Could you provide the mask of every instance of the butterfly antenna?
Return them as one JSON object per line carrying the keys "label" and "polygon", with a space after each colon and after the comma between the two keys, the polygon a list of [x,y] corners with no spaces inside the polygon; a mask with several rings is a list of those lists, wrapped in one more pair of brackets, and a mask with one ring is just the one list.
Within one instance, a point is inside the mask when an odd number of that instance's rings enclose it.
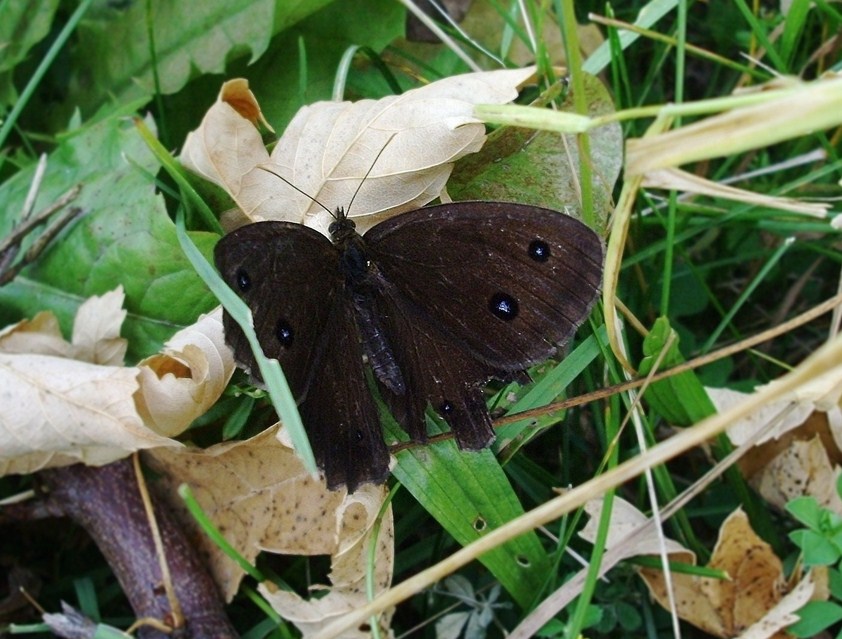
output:
{"label": "butterfly antenna", "polygon": [[398,132],[393,132],[389,137],[384,145],[378,152],[371,165],[363,177],[353,195],[349,203],[346,211],[346,215],[350,213],[351,207],[356,197],[363,185],[375,166],[378,160],[397,133]]}
{"label": "butterfly antenna", "polygon": [[273,174],[284,182],[289,186],[300,193],[320,206],[332,217],[336,215],[326,206],[316,198],[302,190],[277,172],[266,165],[258,165],[257,168]]}

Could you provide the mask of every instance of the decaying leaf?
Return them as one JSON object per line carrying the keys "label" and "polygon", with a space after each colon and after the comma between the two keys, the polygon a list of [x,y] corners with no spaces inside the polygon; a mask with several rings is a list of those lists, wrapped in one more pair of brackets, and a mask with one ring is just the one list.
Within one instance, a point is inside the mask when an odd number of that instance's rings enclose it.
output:
{"label": "decaying leaf", "polygon": [[[303,107],[288,126],[270,156],[248,114],[260,113],[256,102],[240,83],[235,104],[225,98],[231,94],[227,84],[199,127],[186,139],[181,158],[184,165],[225,189],[250,219],[298,221],[325,233],[333,218],[308,196],[312,196],[331,209],[347,207],[366,173],[371,169],[349,213],[354,217],[366,216],[357,222],[360,232],[389,215],[417,208],[441,195],[455,160],[480,148],[485,138],[485,126],[473,116],[473,105],[482,103],[503,104],[517,97],[517,88],[535,73],[533,68],[464,74],[447,78],[397,96],[354,102],[321,102]],[[271,169],[308,195],[300,193],[265,169]]]}
{"label": "decaying leaf", "polygon": [[[157,372],[147,366],[123,367],[126,341],[118,336],[125,314],[121,287],[100,297],[92,297],[80,306],[74,324],[72,341],[63,340],[56,317],[47,312],[0,330],[0,395],[4,409],[0,419],[0,474],[29,473],[45,468],[81,462],[101,466],[141,449],[182,446],[168,437],[180,433],[219,396],[233,371],[234,364],[227,350],[218,348],[223,339],[220,318],[200,321],[204,340],[190,336],[192,328],[179,333],[170,341],[172,354],[153,357]],[[188,387],[175,389],[174,376],[164,374],[178,367],[181,374],[191,379]],[[156,405],[155,411],[141,410],[141,400],[154,396]]]}
{"label": "decaying leaf", "polygon": [[181,433],[192,421],[206,412],[221,395],[233,373],[235,365],[231,351],[225,344],[221,318],[222,312],[220,307],[213,312],[200,318],[195,324],[177,333],[164,346],[161,353],[141,361],[139,365],[140,388],[135,397],[139,413],[146,424],[160,434],[173,437]]}
{"label": "decaying leaf", "polygon": [[[783,628],[797,620],[793,613],[815,596],[827,596],[824,587],[817,587],[814,573],[809,573],[798,582],[787,583],[784,578],[782,564],[769,545],[755,534],[743,512],[737,509],[724,521],[708,567],[726,572],[730,578],[725,580],[673,572],[670,578],[678,617],[715,636],[722,637],[742,636],[763,639],[774,636]],[[615,498],[607,544],[608,549],[619,546],[624,549],[624,556],[655,555],[659,554],[660,542],[654,534],[628,543],[627,536],[648,522],[648,518],[623,499]],[[667,583],[662,570],[651,568],[638,568],[639,572],[656,601],[667,610],[670,605],[667,590]],[[595,538],[603,501],[595,500],[585,507],[591,518],[580,535],[591,543]],[[696,564],[695,554],[668,538],[664,543],[670,562]],[[822,571],[820,581],[827,579]]]}
{"label": "decaying leaf", "polygon": [[757,206],[767,207],[809,215],[822,218],[827,216],[829,206],[824,203],[803,202],[792,198],[757,193],[715,182],[676,168],[665,168],[649,171],[644,176],[642,186],[646,188],[654,188],[680,191],[686,194],[703,195],[741,202],[747,202]]}
{"label": "decaying leaf", "polygon": [[[727,572],[731,579],[725,580],[674,573],[672,579],[678,616],[695,626],[718,637],[736,637],[757,623],[767,629],[766,637],[774,636],[781,627],[780,621],[787,623],[794,621],[776,609],[788,590],[780,561],[769,545],[758,537],[751,528],[747,516],[738,509],[723,522],[717,543],[707,567]],[[663,572],[643,567],[639,573],[660,605],[668,609],[669,604]],[[808,601],[813,592],[812,580],[800,590],[795,605],[789,598],[784,605],[790,612]]]}
{"label": "decaying leaf", "polygon": [[[273,592],[269,584],[264,587],[266,594],[285,618],[295,621],[304,629],[319,626],[333,616],[359,606],[365,600],[364,581],[368,534],[385,496],[383,486],[365,485],[349,496],[345,490],[328,491],[323,483],[307,473],[293,451],[279,443],[276,426],[246,441],[221,444],[205,450],[156,450],[149,453],[150,463],[165,474],[170,494],[181,483],[189,484],[204,510],[234,546],[251,562],[261,551],[302,555],[332,555],[331,587],[328,595],[306,602],[293,593]],[[209,564],[225,596],[230,599],[237,589],[244,572],[213,544],[207,541],[178,500],[172,505],[183,514],[184,522],[209,559]],[[393,558],[393,531],[390,510],[382,523],[375,561],[375,578],[378,589],[383,589],[390,583]]]}
{"label": "decaying leaf", "polygon": [[[842,368],[832,371],[794,393],[783,397],[728,429],[727,434],[734,444],[741,445],[761,429],[767,429],[757,444],[742,457],[739,463],[741,470],[751,484],[767,501],[781,508],[792,498],[809,495],[815,497],[821,505],[842,514],[842,502],[835,490],[836,480],[840,473],[842,430],[842,411],[839,403],[842,392]],[[710,396],[720,411],[742,400],[746,394],[726,389],[709,389]]]}

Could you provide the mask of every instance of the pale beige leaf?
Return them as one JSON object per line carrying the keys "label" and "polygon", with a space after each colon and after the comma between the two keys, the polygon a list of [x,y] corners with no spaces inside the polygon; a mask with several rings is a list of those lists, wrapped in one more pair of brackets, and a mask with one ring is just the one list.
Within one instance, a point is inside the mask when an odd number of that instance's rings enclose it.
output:
{"label": "pale beige leaf", "polygon": [[198,417],[205,413],[217,400],[225,388],[235,368],[232,352],[225,344],[220,308],[212,313],[202,316],[195,324],[176,333],[163,348],[162,353],[143,360],[139,365],[139,378],[140,386],[135,396],[138,410],[145,423],[160,434],[172,437],[181,433]]}
{"label": "pale beige leaf", "polygon": [[[344,490],[328,491],[323,481],[315,479],[306,472],[297,456],[277,440],[277,427],[273,427],[247,441],[221,444],[205,450],[156,450],[149,453],[150,463],[166,475],[172,496],[180,483],[189,483],[204,510],[245,558],[252,561],[260,551],[302,555],[335,555],[346,552],[366,535],[386,494],[381,486],[365,485],[350,496]],[[208,557],[210,566],[224,595],[229,599],[235,594],[243,571],[213,544],[206,540],[178,499],[174,497],[173,506],[182,513],[183,522]],[[388,562],[377,567],[391,576],[392,545],[389,531],[382,537],[389,545]],[[354,581],[343,577],[345,585]]]}
{"label": "pale beige leaf", "polygon": [[41,355],[0,353],[0,404],[5,408],[0,414],[0,474],[33,472],[42,468],[78,462],[94,465],[109,463],[139,449],[161,446],[181,446],[177,442],[161,436],[146,428],[136,410],[132,395],[138,386],[136,368],[103,366],[75,360]]}
{"label": "pale beige leaf", "polygon": [[664,168],[647,172],[644,176],[642,187],[681,191],[688,194],[702,195],[749,203],[759,206],[800,213],[822,218],[826,217],[830,205],[825,203],[812,203],[804,202],[791,198],[761,194],[714,182],[703,177],[675,168]]}
{"label": "pale beige leaf", "polygon": [[[301,108],[275,147],[270,161],[255,126],[221,98],[211,109],[199,129],[190,136],[181,155],[184,165],[224,187],[251,220],[272,219],[304,223],[326,234],[332,215],[263,168],[271,169],[329,208],[347,207],[366,173],[372,169],[350,211],[351,216],[389,215],[419,207],[440,196],[455,160],[482,147],[485,126],[473,116],[473,104],[504,103],[516,98],[517,88],[535,72],[532,68],[474,73],[450,77],[402,94],[375,101],[317,103]],[[361,232],[381,217],[364,220],[359,226]]]}
{"label": "pale beige leaf", "polygon": [[[758,440],[758,444],[777,438],[802,424],[814,410],[813,406],[807,404],[793,403],[790,398],[781,398],[780,400],[764,405],[762,409],[735,423],[727,429],[726,433],[733,444],[738,446],[743,444],[759,430],[772,423],[770,430]],[[751,394],[724,388],[707,388],[706,390],[718,412],[723,412],[745,400]]]}
{"label": "pale beige leaf", "polygon": [[[674,540],[665,538],[662,545],[661,540],[654,532],[648,536],[639,536],[629,543],[628,537],[635,531],[648,523],[650,519],[627,501],[616,496],[613,501],[613,505],[606,544],[606,548],[611,549],[618,547],[623,548],[623,558],[645,555],[660,555],[663,547],[672,561],[695,564],[695,554]],[[593,544],[597,534],[604,501],[600,498],[589,501],[584,508],[591,518],[578,535]]]}
{"label": "pale beige leaf", "polygon": [[9,353],[25,353],[69,357],[73,349],[72,345],[64,339],[61,333],[58,320],[52,312],[42,311],[37,314],[31,320],[25,319],[6,327],[0,331],[0,352]]}
{"label": "pale beige leaf", "polygon": [[254,171],[255,167],[269,161],[269,154],[255,125],[255,120],[262,121],[263,117],[257,102],[244,79],[235,79],[224,83],[217,100],[207,112],[198,129],[188,134],[179,159],[187,168],[224,189],[239,203],[243,187],[242,182],[247,177],[260,183],[262,179],[267,193],[277,188],[277,178],[264,171]]}
{"label": "pale beige leaf", "polygon": [[75,317],[72,337],[73,351],[72,355],[73,359],[109,366],[122,366],[127,348],[127,340],[120,337],[120,329],[127,313],[123,307],[125,295],[121,285],[115,289],[101,296],[94,296],[85,301],[79,308]]}
{"label": "pale beige leaf", "polygon": [[786,503],[797,497],[814,496],[820,505],[842,515],[842,500],[836,490],[836,482],[842,470],[838,465],[833,465],[820,436],[816,435],[808,441],[792,441],[789,447],[769,461],[760,471],[750,478],[751,485],[770,503],[782,509]]}
{"label": "pale beige leaf", "polygon": [[[305,599],[292,592],[280,590],[268,582],[260,585],[259,590],[274,609],[286,619],[294,623],[305,638],[322,629],[337,618],[367,603],[366,586],[366,574],[372,531],[370,522],[382,503],[383,492],[370,490],[360,498],[367,503],[358,516],[354,511],[360,510],[362,503],[350,504],[351,508],[344,508],[343,529],[354,533],[347,537],[347,546],[332,558],[332,569],[330,574],[331,588],[312,587],[315,596]],[[379,593],[387,589],[391,582],[394,554],[394,528],[390,509],[380,527],[374,558],[374,592]],[[371,636],[370,630],[356,629],[341,635],[348,638],[366,639]],[[392,610],[380,617],[379,623],[382,631],[388,630]],[[361,537],[356,531],[364,533]]]}
{"label": "pale beige leaf", "polygon": [[[720,637],[733,637],[755,624],[776,606],[786,592],[786,588],[781,563],[768,544],[758,537],[751,528],[747,518],[741,510],[736,510],[723,522],[717,544],[707,567],[726,571],[731,580],[724,580],[673,573],[672,579],[678,616],[699,628]],[[664,609],[669,606],[663,572],[643,567],[639,572],[657,601]]]}

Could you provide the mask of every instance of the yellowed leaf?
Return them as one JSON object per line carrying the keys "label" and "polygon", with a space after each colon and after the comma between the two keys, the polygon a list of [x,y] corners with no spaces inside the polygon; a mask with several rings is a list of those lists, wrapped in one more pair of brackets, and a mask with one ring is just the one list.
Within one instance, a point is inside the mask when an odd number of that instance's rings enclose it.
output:
{"label": "yellowed leaf", "polygon": [[357,222],[361,231],[385,216],[420,207],[441,195],[454,161],[480,148],[485,140],[484,125],[473,116],[473,104],[510,102],[517,94],[517,88],[535,72],[532,68],[464,74],[447,78],[397,96],[354,102],[321,102],[302,108],[287,128],[269,158],[256,129],[240,112],[222,99],[212,106],[199,128],[187,137],[181,158],[185,166],[225,188],[251,220],[271,219],[299,222],[326,233],[332,217],[317,204],[260,167],[269,168],[330,209],[347,207],[366,173],[372,169],[349,212],[354,217],[382,215]]}
{"label": "yellowed leaf", "polygon": [[[708,567],[726,571],[731,580],[724,580],[673,573],[672,579],[678,616],[699,628],[720,637],[734,637],[762,619],[777,605],[787,591],[781,563],[768,544],[759,538],[751,528],[747,518],[741,510],[737,510],[724,521]],[[644,568],[639,571],[656,601],[665,608],[669,606],[663,573],[659,570]]]}
{"label": "yellowed leaf", "polygon": [[797,497],[814,496],[820,505],[842,515],[842,502],[836,490],[836,483],[842,469],[837,465],[832,464],[822,439],[817,435],[807,441],[795,440],[782,452],[767,462],[764,468],[750,478],[751,485],[770,503],[782,509],[787,502]]}
{"label": "yellowed leaf", "polygon": [[[351,542],[333,556],[330,578],[331,588],[316,586],[312,588],[315,596],[305,599],[292,592],[281,590],[267,582],[260,584],[259,590],[276,611],[286,619],[293,622],[306,638],[320,630],[337,618],[367,603],[366,586],[366,571],[369,560],[368,554],[373,532],[370,526],[372,516],[379,510],[385,493],[371,489],[367,494],[361,495],[363,502],[369,502],[361,509],[359,504],[351,504],[352,508],[344,507],[341,515],[343,538]],[[394,549],[394,528],[390,510],[381,525],[374,555],[374,592],[379,593],[387,589],[391,583]],[[358,628],[343,634],[344,638],[368,639],[372,634],[369,628]],[[378,619],[382,631],[387,632],[392,614],[391,610]]]}
{"label": "yellowed leaf", "polygon": [[[842,365],[802,386],[792,393],[782,394],[779,399],[730,427],[726,433],[734,444],[742,445],[764,428],[768,431],[757,439],[757,444],[743,456],[739,463],[743,473],[767,501],[782,508],[787,501],[799,496],[810,495],[815,497],[822,505],[842,514],[842,502],[836,492],[836,479],[839,475],[840,445],[842,441],[842,411],[839,406],[842,393]],[[748,394],[724,389],[708,389],[709,395],[720,412],[743,400]]]}
{"label": "yellowed leaf", "polygon": [[642,186],[646,188],[655,188],[680,191],[686,194],[702,195],[750,203],[754,205],[805,214],[823,218],[827,216],[829,205],[824,203],[817,203],[804,202],[791,198],[757,193],[715,182],[694,174],[675,168],[665,168],[649,171],[644,176]]}
{"label": "yellowed leaf", "polygon": [[[149,453],[150,463],[165,474],[172,490],[181,483],[188,483],[205,511],[231,542],[248,560],[253,560],[260,551],[301,555],[333,555],[334,596],[328,602],[358,596],[366,556],[356,554],[358,546],[366,536],[385,496],[385,490],[382,486],[365,485],[349,496],[345,490],[328,491],[323,481],[315,479],[306,472],[294,452],[277,441],[277,427],[273,427],[246,441],[222,444],[203,450],[156,450]],[[177,499],[172,505],[182,513],[185,526],[208,557],[210,566],[224,595],[229,599],[236,593],[243,571],[213,544],[208,542]],[[391,512],[384,521],[376,571],[378,584],[388,585],[392,571]],[[280,597],[288,604],[291,600]]]}
{"label": "yellowed leaf", "polygon": [[225,345],[220,308],[212,313],[201,317],[196,323],[178,332],[165,344],[162,353],[143,360],[139,365],[139,375],[140,387],[135,396],[138,410],[145,423],[161,434],[172,437],[181,433],[198,417],[205,413],[215,402],[224,390],[235,368],[233,356],[229,348]]}
{"label": "yellowed leaf", "polygon": [[138,386],[136,368],[97,365],[70,359],[39,355],[0,353],[0,403],[4,408],[0,416],[0,474],[29,473],[47,467],[83,462],[90,465],[99,465],[112,462],[135,450],[159,446],[180,446],[177,442],[159,435],[144,426],[137,412],[132,396]]}
{"label": "yellowed leaf", "polygon": [[783,629],[799,620],[799,616],[795,613],[812,599],[816,599],[815,595],[816,589],[815,574],[812,570],[806,574],[779,602],[760,619],[739,636],[739,639],[767,639],[771,637],[778,637],[784,639],[792,636]]}

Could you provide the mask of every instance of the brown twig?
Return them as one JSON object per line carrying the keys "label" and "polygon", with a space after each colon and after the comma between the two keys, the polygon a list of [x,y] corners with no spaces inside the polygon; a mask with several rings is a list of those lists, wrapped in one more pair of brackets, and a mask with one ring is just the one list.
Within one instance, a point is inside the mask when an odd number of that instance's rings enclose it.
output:
{"label": "brown twig", "polygon": [[183,616],[180,620],[173,613],[163,582],[158,555],[136,476],[129,458],[100,467],[90,467],[80,464],[43,471],[39,474],[47,491],[44,500],[50,504],[48,511],[68,516],[82,526],[94,540],[116,575],[137,617],[157,620],[157,624],[141,626],[136,633],[140,639],[164,639],[170,635],[160,629],[165,626],[178,631],[179,637],[190,638],[230,639],[238,636],[225,613],[222,599],[210,575],[170,511],[162,506],[162,500],[155,500],[154,511],[174,590]]}

